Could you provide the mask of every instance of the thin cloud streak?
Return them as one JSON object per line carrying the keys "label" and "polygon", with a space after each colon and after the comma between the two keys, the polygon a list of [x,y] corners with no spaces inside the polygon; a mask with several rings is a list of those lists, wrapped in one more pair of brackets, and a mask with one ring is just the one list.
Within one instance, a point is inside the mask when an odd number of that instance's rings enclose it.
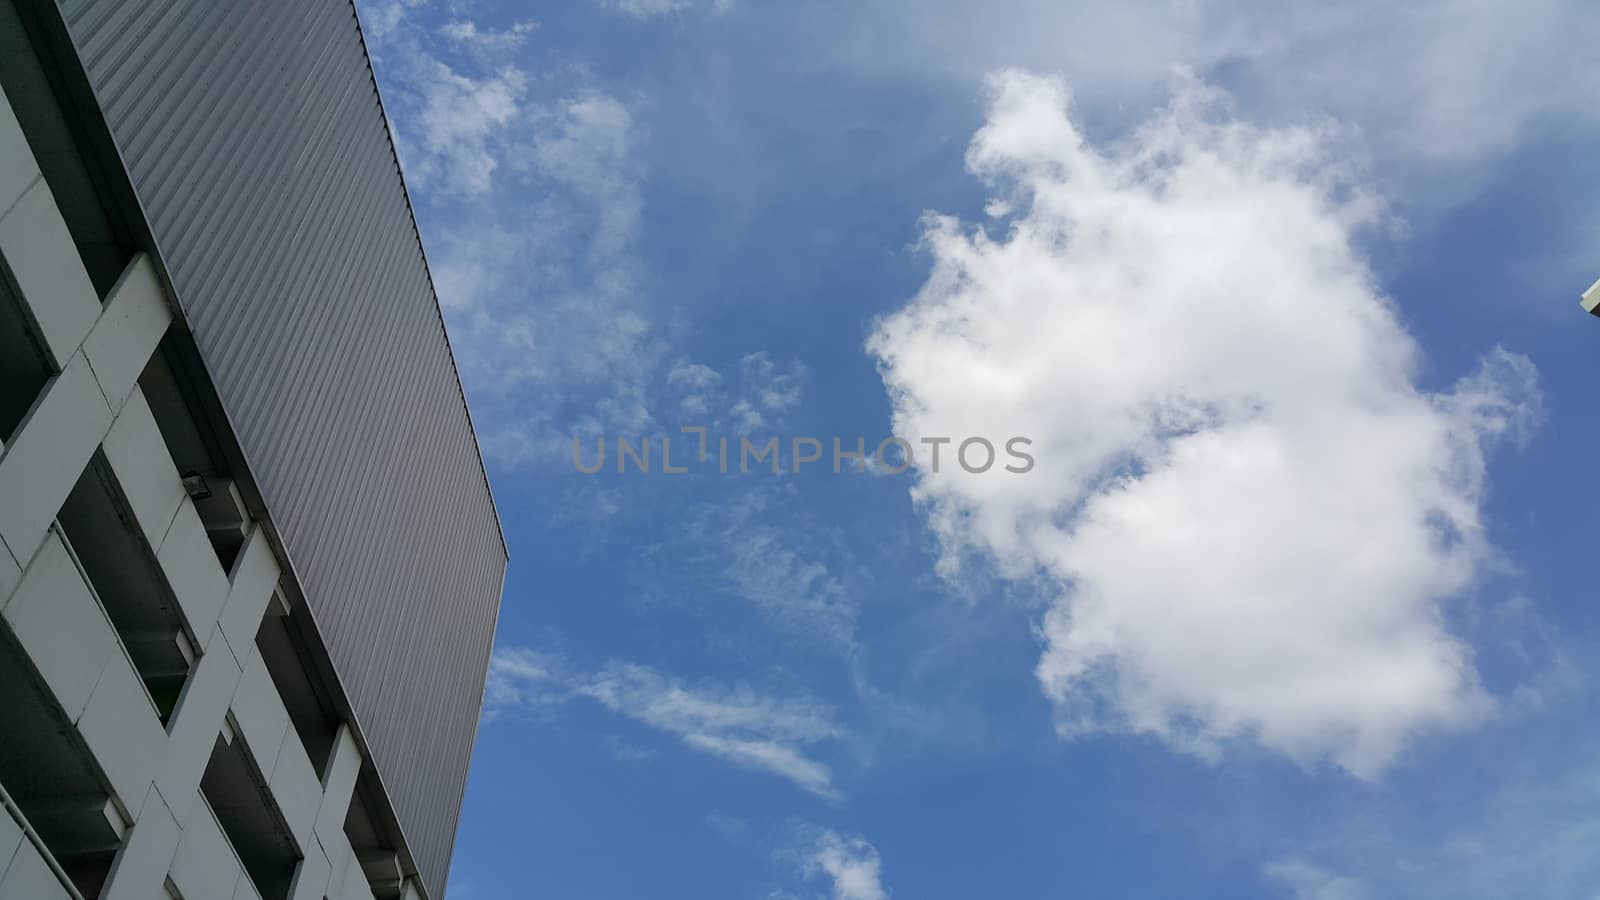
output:
{"label": "thin cloud streak", "polygon": [[841,802],[844,796],[834,785],[831,769],[811,756],[812,748],[848,738],[830,706],[808,698],[767,696],[742,685],[689,684],[645,666],[615,661],[589,673],[574,671],[558,658],[529,648],[511,647],[498,649],[491,662],[485,702],[485,721],[492,721],[522,711],[544,714],[574,699],[588,699],[619,715],[679,739],[687,747],[743,768],[780,777],[828,802]]}

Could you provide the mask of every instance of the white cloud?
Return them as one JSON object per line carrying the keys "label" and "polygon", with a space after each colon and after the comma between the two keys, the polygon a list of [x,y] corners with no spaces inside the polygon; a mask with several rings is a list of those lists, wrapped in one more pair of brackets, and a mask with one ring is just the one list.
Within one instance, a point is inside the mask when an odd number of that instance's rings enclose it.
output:
{"label": "white cloud", "polygon": [[413,155],[409,173],[425,187],[437,180],[441,189],[475,197],[488,191],[499,161],[490,141],[518,117],[520,100],[526,86],[526,79],[518,70],[509,67],[487,77],[475,78],[459,73],[443,62],[433,61],[430,74],[422,84],[422,107],[416,121],[421,151]]}
{"label": "white cloud", "polygon": [[1103,730],[1151,734],[1203,756],[1246,738],[1305,763],[1327,758],[1363,777],[1378,773],[1420,731],[1468,726],[1491,710],[1467,647],[1446,630],[1444,602],[1470,587],[1494,560],[1480,516],[1488,445],[1528,428],[1537,410],[1536,376],[1528,360],[1496,349],[1477,372],[1443,393],[1417,387],[1418,350],[1354,246],[1355,232],[1378,221],[1379,211],[1351,175],[1328,159],[1321,130],[1257,128],[1225,118],[1221,98],[1188,81],[1169,108],[1109,151],[1091,147],[1070,117],[1062,83],[1010,71],[994,79],[991,114],[969,149],[968,163],[1014,212],[998,238],[945,217],[930,220],[925,238],[935,271],[911,305],[882,322],[870,340],[894,403],[897,435],[1030,437],[1038,466],[1027,475],[920,470],[915,494],[944,545],[947,575],[973,550],[1013,577],[1045,572],[1060,590],[1040,629],[1045,646],[1037,671],[1065,736]]}
{"label": "white cloud", "polygon": [[1267,881],[1283,886],[1294,900],[1366,900],[1371,896],[1365,884],[1359,879],[1334,874],[1301,860],[1293,859],[1270,864],[1263,869]]}
{"label": "white cloud", "polygon": [[[455,19],[431,30],[421,24],[428,13],[426,2],[404,0],[364,7],[367,37],[410,188],[437,202],[469,200],[476,203],[493,187],[510,148],[533,114],[528,103],[529,78],[512,52],[535,26],[525,22],[505,30],[485,29],[468,19]],[[466,55],[450,52],[458,47],[475,51]]]}
{"label": "white cloud", "polygon": [[686,534],[696,555],[705,557],[714,568],[713,581],[719,589],[754,606],[774,625],[797,636],[817,640],[844,652],[856,647],[856,624],[860,611],[844,580],[834,570],[840,556],[825,530],[797,517],[797,513],[776,490],[749,490],[720,504],[705,505],[688,516]]}
{"label": "white cloud", "polygon": [[735,0],[597,0],[604,6],[637,19],[649,19],[663,17],[688,12],[701,11],[719,14],[732,9]]}
{"label": "white cloud", "polygon": [[711,684],[690,685],[638,664],[613,662],[592,673],[571,672],[559,659],[523,647],[498,649],[491,662],[485,702],[485,717],[492,719],[514,710],[542,711],[576,697],[591,699],[613,712],[680,739],[688,747],[750,770],[776,775],[825,800],[840,800],[829,768],[808,755],[810,747],[842,739],[846,732],[835,722],[832,707],[807,698],[772,697],[743,686],[727,687]]}
{"label": "white cloud", "polygon": [[775,362],[767,352],[759,351],[741,357],[741,366],[744,382],[753,394],[747,402],[752,409],[769,414],[780,414],[796,406],[801,398],[808,372],[803,364],[791,361],[785,366]]}
{"label": "white cloud", "polygon": [[684,387],[690,389],[704,389],[721,383],[721,375],[709,366],[693,363],[681,362],[673,367],[668,374],[669,385]]}
{"label": "white cloud", "polygon": [[832,830],[820,829],[813,832],[800,850],[803,867],[808,877],[827,878],[831,883],[833,900],[888,900],[890,894],[883,885],[881,857],[873,845],[860,836],[843,836]]}
{"label": "white cloud", "polygon": [[532,143],[532,167],[537,174],[567,188],[587,201],[596,215],[592,228],[593,254],[602,259],[625,250],[636,235],[641,205],[637,166],[634,160],[634,126],[632,114],[619,99],[592,89],[564,99],[545,115]]}
{"label": "white cloud", "polygon": [[481,28],[472,20],[454,20],[440,27],[441,34],[465,46],[479,50],[508,51],[522,46],[528,36],[537,28],[537,24],[531,21],[518,22],[505,29]]}
{"label": "white cloud", "polygon": [[669,345],[653,318],[636,254],[643,177],[632,114],[625,103],[580,79],[528,78],[519,46],[532,32],[531,23],[496,31],[462,18],[429,28],[424,13],[408,5],[379,6],[372,15],[374,54],[409,179],[422,210],[430,265],[487,457],[504,464],[568,462],[573,433],[638,433],[652,426],[651,394]]}
{"label": "white cloud", "polygon": [[1000,0],[986,5],[947,0],[918,0],[914,3],[862,4],[849,26],[858,34],[894,34],[894,40],[839,41],[838,52],[856,54],[859,65],[906,67],[920,75],[942,71],[964,80],[1005,65],[1061,73],[1082,86],[1099,109],[1141,108],[1176,66],[1185,66],[1236,85],[1263,114],[1293,121],[1309,111],[1355,122],[1383,155],[1433,166],[1487,158],[1523,144],[1529,135],[1563,120],[1599,125],[1600,70],[1571,64],[1551,47],[1595,45],[1600,39],[1600,19],[1589,0],[1532,0],[1512,4],[1487,0],[1362,0],[1333,4],[1309,0],[1240,3],[1235,0],[1142,0],[1113,4],[1073,0]]}
{"label": "white cloud", "polygon": [[667,386],[678,393],[679,407],[693,426],[704,427],[711,433],[734,435],[771,434],[785,424],[786,414],[801,403],[810,370],[797,360],[777,361],[765,350],[742,355],[735,376],[729,378],[703,364],[679,362],[667,374]]}

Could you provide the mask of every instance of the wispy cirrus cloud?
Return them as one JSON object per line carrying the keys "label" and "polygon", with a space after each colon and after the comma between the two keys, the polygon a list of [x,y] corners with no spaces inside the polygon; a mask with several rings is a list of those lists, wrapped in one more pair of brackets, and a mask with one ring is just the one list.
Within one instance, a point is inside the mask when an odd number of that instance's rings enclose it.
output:
{"label": "wispy cirrus cloud", "polygon": [[827,526],[796,518],[803,515],[795,506],[791,492],[780,486],[745,490],[714,503],[700,504],[689,513],[683,535],[687,550],[685,557],[703,570],[713,590],[751,605],[771,624],[789,634],[814,641],[848,654],[856,649],[856,623],[860,613],[858,599],[846,579],[854,564],[848,551],[831,538]]}
{"label": "wispy cirrus cloud", "polygon": [[1360,879],[1334,873],[1300,859],[1288,859],[1269,864],[1263,868],[1263,876],[1268,882],[1284,889],[1293,900],[1368,900],[1371,896],[1365,883]]}
{"label": "wispy cirrus cloud", "polygon": [[499,52],[508,51],[523,46],[527,38],[538,27],[536,22],[528,20],[515,23],[508,28],[498,29],[490,27],[482,27],[472,20],[460,19],[447,22],[439,28],[440,33],[451,40],[474,49]]}
{"label": "wispy cirrus cloud", "polygon": [[425,2],[379,4],[366,15],[375,59],[407,174],[417,197],[435,281],[487,456],[505,465],[567,460],[573,432],[642,430],[652,425],[651,399],[671,345],[657,326],[637,252],[643,170],[634,118],[626,102],[567,69],[538,74],[532,22],[494,28]]}
{"label": "wispy cirrus cloud", "polygon": [[465,197],[479,197],[490,189],[494,173],[501,164],[501,152],[492,142],[518,117],[526,85],[525,75],[511,67],[478,79],[462,73],[438,60],[420,64],[428,71],[422,80],[421,112],[415,119],[417,139],[406,159],[410,164],[407,175],[422,188],[446,191]]}
{"label": "wispy cirrus cloud", "polygon": [[653,19],[691,12],[700,12],[716,14],[724,13],[732,9],[736,0],[596,0],[602,6],[633,18],[643,20]]}
{"label": "wispy cirrus cloud", "polygon": [[702,363],[680,360],[669,369],[666,378],[667,390],[677,398],[679,419],[716,435],[751,435],[761,432],[770,434],[786,426],[786,414],[801,404],[810,372],[800,361],[775,359],[770,352],[763,350],[743,354],[726,374]]}
{"label": "wispy cirrus cloud", "polygon": [[614,713],[676,738],[689,748],[746,769],[777,776],[830,803],[842,799],[829,767],[812,756],[814,748],[845,739],[848,734],[836,721],[833,707],[806,697],[773,697],[743,685],[691,684],[635,663],[611,662],[592,672],[573,671],[560,658],[527,648],[498,649],[491,662],[484,714],[490,719],[525,710],[543,713],[575,699],[589,699]]}
{"label": "wispy cirrus cloud", "polygon": [[652,294],[652,276],[640,260],[640,225],[644,207],[645,143],[630,100],[601,88],[578,67],[541,66],[534,22],[490,26],[462,16],[458,9],[424,1],[375,4],[366,10],[369,37],[407,176],[418,200],[435,283],[487,457],[503,466],[569,466],[573,435],[640,436],[686,424],[749,429],[774,426],[798,400],[807,372],[802,365],[757,352],[744,354],[727,376],[674,352],[673,305]]}
{"label": "wispy cirrus cloud", "polygon": [[[1180,66],[1233,84],[1262,116],[1276,122],[1302,121],[1307,112],[1335,116],[1360,128],[1374,154],[1409,167],[1443,167],[1458,179],[1462,170],[1515,149],[1551,129],[1577,123],[1600,127],[1593,96],[1600,91],[1600,72],[1574,70],[1548,48],[1600,41],[1600,20],[1587,0],[1537,0],[1515,5],[1456,0],[1421,0],[1401,5],[1375,0],[1355,0],[1333,6],[1308,0],[1242,4],[1225,0],[1150,0],[1112,5],[1075,0],[1005,0],[979,5],[953,0],[860,4],[840,27],[862,34],[894,34],[895,40],[841,41],[836,51],[867,67],[899,66],[925,77],[937,71],[969,83],[1003,66],[1058,73],[1083,86],[1087,103],[1135,109],[1159,98],[1173,69]],[[1461,66],[1462,59],[1491,59],[1489,66]]]}
{"label": "wispy cirrus cloud", "polygon": [[913,439],[926,434],[1025,434],[1033,438],[1037,469],[1014,479],[970,476],[956,468],[920,472],[914,494],[944,546],[943,571],[953,574],[970,551],[1015,577],[1047,576],[1057,594],[1039,629],[1045,646],[1036,670],[1064,736],[1107,731],[1152,734],[1190,752],[1213,757],[1232,741],[1253,741],[1307,764],[1326,759],[1368,778],[1385,768],[1419,733],[1474,725],[1494,709],[1474,670],[1471,649],[1446,628],[1446,606],[1496,564],[1482,517],[1490,448],[1525,433],[1539,418],[1537,375],[1528,359],[1496,349],[1452,388],[1432,393],[1416,386],[1419,351],[1356,249],[1355,234],[1380,221],[1380,209],[1350,172],[1327,157],[1328,131],[1257,128],[1229,118],[1219,95],[1187,80],[1169,108],[1110,150],[1093,147],[1072,118],[1062,82],[1010,71],[994,79],[988,121],[970,144],[967,166],[995,189],[992,230],[934,217],[924,236],[934,271],[916,299],[881,323],[870,342],[895,407],[894,432]]}

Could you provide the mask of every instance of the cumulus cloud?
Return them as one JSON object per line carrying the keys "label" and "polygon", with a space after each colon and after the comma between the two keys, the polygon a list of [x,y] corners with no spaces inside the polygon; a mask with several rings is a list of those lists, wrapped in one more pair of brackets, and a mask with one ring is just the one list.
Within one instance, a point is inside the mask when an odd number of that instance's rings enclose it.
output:
{"label": "cumulus cloud", "polygon": [[1382,216],[1355,176],[1328,159],[1326,130],[1258,128],[1228,119],[1224,98],[1189,80],[1169,107],[1115,147],[1095,148],[1072,119],[1063,83],[1012,71],[994,78],[989,118],[970,146],[967,165],[996,191],[989,229],[935,216],[925,230],[934,273],[909,306],[881,322],[869,341],[894,404],[894,432],[914,440],[926,435],[1030,436],[1038,466],[1027,475],[920,470],[914,493],[945,549],[941,569],[953,575],[973,552],[1018,578],[1043,572],[1058,592],[1039,629],[1045,647],[1036,671],[1065,736],[1108,730],[1156,735],[1187,751],[1213,756],[1234,740],[1252,740],[1307,764],[1326,758],[1363,777],[1377,774],[1418,732],[1469,726],[1493,707],[1475,674],[1471,651],[1445,627],[1445,602],[1470,587],[1495,560],[1481,516],[1488,449],[1500,438],[1524,435],[1538,415],[1537,375],[1528,359],[1496,349],[1453,388],[1432,392],[1418,386],[1419,351],[1355,247],[1355,236]]}
{"label": "cumulus cloud", "polygon": [[544,711],[579,697],[594,701],[612,712],[677,738],[690,748],[747,769],[779,776],[814,795],[833,802],[841,799],[829,768],[809,755],[811,747],[843,738],[846,732],[835,722],[833,708],[809,698],[775,697],[756,692],[747,686],[691,685],[639,664],[612,662],[591,673],[572,671],[559,658],[527,648],[498,649],[491,660],[484,712],[489,720],[519,710]]}
{"label": "cumulus cloud", "polygon": [[813,829],[799,849],[803,870],[808,877],[825,879],[831,882],[833,900],[888,900],[890,895],[883,884],[881,858],[876,848],[861,836],[845,836],[829,829]]}

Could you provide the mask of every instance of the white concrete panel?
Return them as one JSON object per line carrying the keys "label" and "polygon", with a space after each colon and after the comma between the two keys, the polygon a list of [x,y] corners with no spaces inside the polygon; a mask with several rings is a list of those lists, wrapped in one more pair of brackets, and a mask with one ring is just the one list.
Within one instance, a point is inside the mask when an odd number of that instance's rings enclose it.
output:
{"label": "white concrete panel", "polygon": [[0,251],[18,286],[54,360],[60,366],[73,356],[101,313],[100,302],[46,182],[38,180],[0,217]]}
{"label": "white concrete panel", "polygon": [[[203,655],[192,670],[169,724],[169,735],[161,769],[157,773],[157,784],[163,798],[182,798],[182,802],[189,803],[195,795],[241,676],[230,653],[220,649]],[[187,816],[187,806],[173,809],[180,820]]]}
{"label": "white concrete panel", "polygon": [[64,371],[52,379],[0,458],[0,536],[25,569],[72,488],[84,470],[111,423],[111,413],[84,357],[74,356]]}
{"label": "white concrete panel", "polygon": [[203,900],[231,898],[243,873],[236,854],[222,832],[209,806],[201,797],[196,801],[193,814],[185,821],[170,872],[172,882],[187,900]]}
{"label": "white concrete panel", "polygon": [[71,896],[31,842],[23,841],[18,848],[3,876],[0,880],[0,900],[71,900]]}
{"label": "white concrete panel", "polygon": [[252,651],[254,641],[272,594],[278,584],[280,571],[264,530],[258,526],[253,529],[231,573],[229,593],[219,624],[224,638],[239,659],[247,659]]}
{"label": "white concrete panel", "polygon": [[234,720],[261,772],[269,777],[275,770],[278,754],[290,725],[288,714],[260,655],[252,653],[242,674],[231,704]]}
{"label": "white concrete panel", "polygon": [[78,730],[106,775],[116,796],[131,818],[137,814],[156,772],[167,742],[167,735],[160,722],[157,711],[132,664],[119,646],[108,662],[82,716],[77,722]]}
{"label": "white concrete panel", "polygon": [[52,531],[2,614],[70,720],[78,720],[111,656],[120,653],[113,629],[59,536]]}
{"label": "white concrete panel", "polygon": [[147,255],[140,253],[128,264],[109,293],[102,312],[84,343],[84,350],[106,397],[114,408],[119,408],[135,384],[172,320],[172,313],[152,263]]}
{"label": "white concrete panel", "polygon": [[138,820],[118,854],[100,896],[100,900],[144,900],[161,897],[164,883],[173,861],[181,836],[179,824],[157,791],[151,790],[141,810]]}
{"label": "white concrete panel", "polygon": [[342,828],[335,834],[325,834],[319,829],[316,839],[329,863],[330,867],[327,890],[329,898],[337,898],[343,890],[349,869],[354,863],[354,855]]}
{"label": "white concrete panel", "polygon": [[297,866],[289,889],[289,900],[323,900],[327,895],[331,867],[320,848],[314,844]]}
{"label": "white concrete panel", "polygon": [[322,788],[297,732],[292,727],[285,732],[275,766],[269,779],[269,787],[294,839],[303,852],[310,854],[308,849],[316,844],[312,835],[322,797]]}
{"label": "white concrete panel", "polygon": [[233,896],[233,900],[261,900],[261,897],[254,884],[249,877],[241,877],[239,881]]}
{"label": "white concrete panel", "polygon": [[103,449],[138,524],[152,546],[159,546],[168,531],[177,510],[185,495],[181,480],[147,402],[140,391],[134,390],[117,415],[103,441]]}
{"label": "white concrete panel", "polygon": [[330,891],[331,900],[374,900],[370,885],[367,881],[361,866],[353,862],[346,868],[346,874],[341,891],[337,896]]}
{"label": "white concrete panel", "polygon": [[41,177],[36,161],[9,103],[0,90],[0,215],[4,214],[33,182]]}
{"label": "white concrete panel", "polygon": [[323,793],[318,814],[316,828],[326,847],[334,834],[343,837],[343,825],[347,816],[350,800],[362,765],[362,754],[351,729],[347,724],[341,724],[323,777]]}
{"label": "white concrete panel", "polygon": [[7,546],[0,539],[0,609],[4,608],[21,579],[21,569]]}
{"label": "white concrete panel", "polygon": [[228,592],[227,579],[193,504],[184,497],[157,552],[157,557],[187,621],[199,641],[203,651],[208,649]]}

